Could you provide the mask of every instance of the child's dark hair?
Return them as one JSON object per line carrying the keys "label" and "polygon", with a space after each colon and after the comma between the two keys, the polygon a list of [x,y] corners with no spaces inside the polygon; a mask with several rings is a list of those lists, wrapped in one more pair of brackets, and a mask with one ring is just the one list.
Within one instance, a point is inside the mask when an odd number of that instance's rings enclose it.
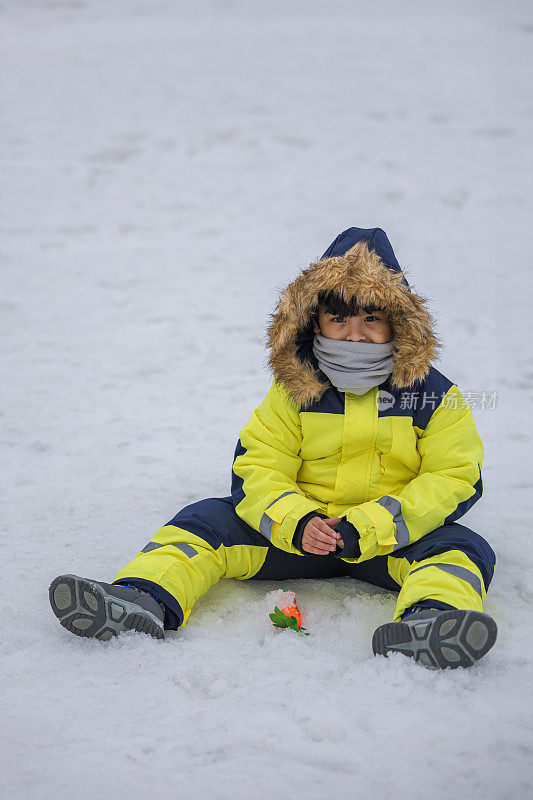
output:
{"label": "child's dark hair", "polygon": [[376,306],[362,307],[359,305],[356,295],[352,296],[348,302],[343,299],[340,295],[333,291],[326,292],[324,291],[319,294],[317,308],[315,316],[318,316],[318,312],[328,313],[344,317],[351,316],[356,316],[362,313],[371,313],[377,310],[386,310]]}

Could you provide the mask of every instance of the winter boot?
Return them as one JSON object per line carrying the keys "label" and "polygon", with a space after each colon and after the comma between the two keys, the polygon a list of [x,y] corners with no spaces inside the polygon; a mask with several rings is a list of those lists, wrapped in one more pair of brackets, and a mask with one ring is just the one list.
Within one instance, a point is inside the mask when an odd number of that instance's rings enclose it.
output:
{"label": "winter boot", "polygon": [[68,574],[56,577],[49,588],[49,596],[52,609],[63,627],[79,636],[108,640],[122,632],[132,630],[149,634],[158,639],[164,638],[164,608],[148,593],[128,586],[112,585]]}
{"label": "winter boot", "polygon": [[390,652],[399,652],[414,659],[427,667],[437,669],[468,667],[487,653],[496,640],[497,628],[495,621],[488,615],[474,610],[442,610],[414,606],[403,615],[402,621],[385,624],[377,628],[373,636],[372,645],[374,654],[386,655]]}

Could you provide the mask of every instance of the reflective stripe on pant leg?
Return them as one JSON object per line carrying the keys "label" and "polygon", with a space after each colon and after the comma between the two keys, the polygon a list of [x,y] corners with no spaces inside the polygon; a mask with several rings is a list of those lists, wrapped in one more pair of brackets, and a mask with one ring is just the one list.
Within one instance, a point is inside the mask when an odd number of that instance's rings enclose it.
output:
{"label": "reflective stripe on pant leg", "polygon": [[450,550],[417,562],[410,563],[405,559],[401,559],[399,564],[394,563],[395,559],[389,555],[389,571],[402,585],[398,598],[394,621],[398,621],[405,610],[410,606],[422,600],[437,600],[459,609],[469,609],[482,611],[486,593],[480,570],[466,554],[458,550]]}
{"label": "reflective stripe on pant leg", "polygon": [[395,619],[410,605],[423,599],[436,601],[456,608],[481,610],[489,586],[494,572],[496,557],[489,543],[480,535],[460,523],[451,523],[435,529],[413,543],[388,556],[389,573],[402,587],[398,600]]}
{"label": "reflective stripe on pant leg", "polygon": [[226,498],[209,498],[182,509],[169,524],[163,526],[137,556],[118,573],[114,581],[137,578],[149,581],[158,585],[175,598],[183,612],[185,624],[196,601],[222,577],[234,577],[245,578],[253,576],[262,566],[268,549],[261,534],[250,528],[236,515],[232,503],[228,503]]}
{"label": "reflective stripe on pant leg", "polygon": [[119,571],[114,581],[135,577],[156,583],[176,599],[183,611],[184,618],[182,624],[186,623],[196,600],[221,578],[225,571],[226,562],[222,545],[216,549],[190,532],[173,526],[165,526],[158,531],[149,545],[130,562]]}

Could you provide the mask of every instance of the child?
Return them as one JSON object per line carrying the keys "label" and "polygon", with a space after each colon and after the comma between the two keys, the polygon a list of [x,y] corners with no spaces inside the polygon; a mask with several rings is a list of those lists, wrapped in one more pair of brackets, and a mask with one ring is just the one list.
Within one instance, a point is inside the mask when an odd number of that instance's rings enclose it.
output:
{"label": "child", "polygon": [[176,629],[185,624],[197,599],[221,578],[278,580],[346,575],[399,592],[394,620],[377,628],[372,642],[375,655],[398,651],[431,668],[470,666],[494,645],[497,624],[481,610],[495,566],[494,552],[481,536],[457,522],[481,496],[483,448],[470,408],[455,385],[431,365],[439,347],[424,300],[410,289],[384,230],[351,228],[340,234],[317,262],[310,265],[283,291],[268,331],[273,384],[241,432],[234,456],[231,497],[205,499],[183,508],[116,577],[112,585],[67,574],[54,579],[50,588],[50,605],[64,627],[76,634],[105,640],[131,628],[163,639],[165,629]]}

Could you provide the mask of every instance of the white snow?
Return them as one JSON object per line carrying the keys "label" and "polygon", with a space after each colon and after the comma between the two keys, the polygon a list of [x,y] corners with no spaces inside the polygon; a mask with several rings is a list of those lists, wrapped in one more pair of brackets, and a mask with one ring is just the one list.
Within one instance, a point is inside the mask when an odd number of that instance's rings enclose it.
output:
{"label": "white snow", "polygon": [[[0,159],[2,164],[1,258],[2,448],[1,632],[2,668],[0,779],[5,798],[179,798],[200,800],[402,798],[526,798],[531,790],[531,532],[533,355],[531,351],[531,65],[533,15],[530,2],[421,2],[212,0],[193,4],[158,0],[2,0]],[[496,408],[473,409],[485,446],[484,497],[461,521],[488,538],[499,558],[486,606],[500,629],[495,649],[469,670],[431,672],[400,656],[374,659],[370,643],[374,627],[392,618],[395,595],[356,581],[221,582],[200,599],[185,627],[162,642],[134,633],[105,644],[72,636],[60,626],[48,606],[47,585],[63,571],[109,581],[180,507],[200,498],[229,495],[231,462],[238,433],[269,387],[264,331],[279,291],[341,231],[348,226],[384,227],[412,283],[429,299],[445,348],[437,366],[465,392],[498,392]],[[309,636],[272,627],[264,598],[281,589],[294,591]]]}

